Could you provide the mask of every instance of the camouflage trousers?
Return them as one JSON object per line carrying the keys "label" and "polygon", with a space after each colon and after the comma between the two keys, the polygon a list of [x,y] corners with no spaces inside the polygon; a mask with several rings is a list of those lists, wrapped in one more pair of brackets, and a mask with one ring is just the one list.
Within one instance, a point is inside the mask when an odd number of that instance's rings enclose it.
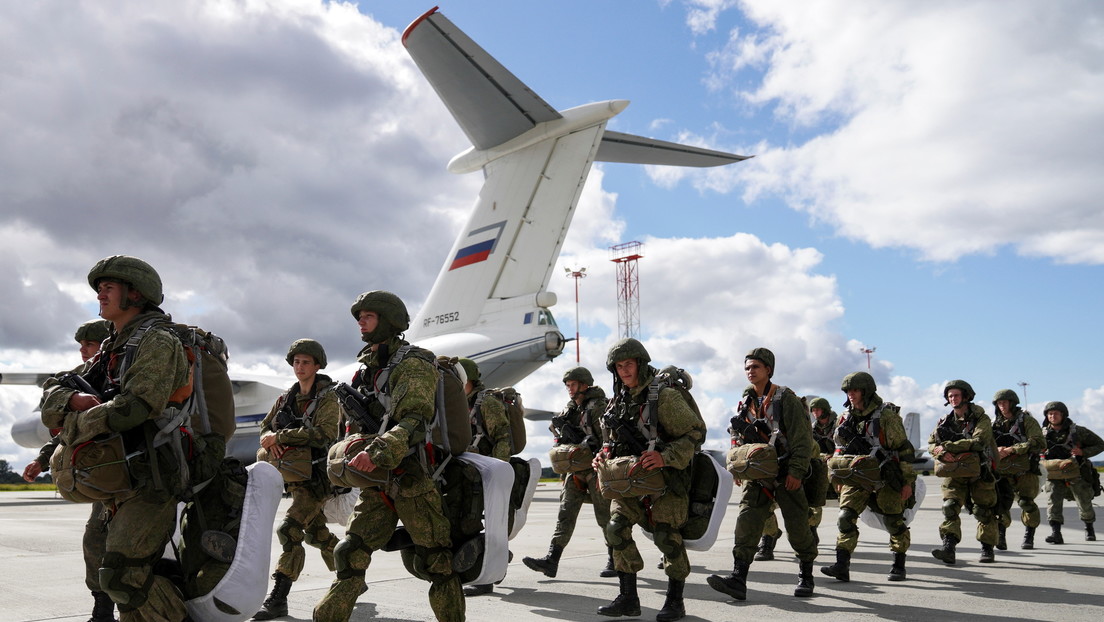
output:
{"label": "camouflage trousers", "polygon": [[[762,535],[771,537],[776,540],[780,538],[783,532],[779,525],[775,512],[778,508],[777,503],[772,502],[770,514],[764,524]],[[809,508],[809,526],[816,528],[821,524],[823,516],[823,506]]]}
{"label": "camouflage trousers", "polygon": [[843,485],[839,497],[840,512],[838,522],[839,532],[835,548],[853,552],[857,546],[859,537],[858,518],[867,507],[884,517],[887,529],[890,533],[890,550],[895,553],[907,552],[911,543],[911,533],[904,519],[905,500],[901,499],[900,491],[884,486],[874,493],[857,486]]}
{"label": "camouflage trousers", "polygon": [[564,475],[560,497],[560,504],[556,524],[551,543],[562,548],[566,547],[572,537],[582,505],[588,502],[593,505],[595,519],[600,528],[604,530],[610,519],[610,500],[602,497],[598,484],[596,472],[592,469]]}
{"label": "camouflage trousers", "polygon": [[976,538],[981,544],[996,545],[999,538],[996,489],[994,481],[985,481],[980,478],[943,478],[942,489],[944,521],[940,524],[939,531],[941,538],[951,534],[961,543],[962,536],[960,512],[967,499],[971,499],[974,505],[973,514],[978,523],[976,534]]}
{"label": "camouflage trousers", "polygon": [[1040,510],[1035,500],[1040,491],[1040,480],[1039,475],[1032,473],[1025,473],[1018,476],[1003,476],[996,484],[998,503],[999,524],[1005,527],[1011,526],[1011,509],[1013,502],[1017,502],[1021,510],[1021,521],[1024,526],[1034,528],[1040,526],[1041,516]]}
{"label": "camouflage trousers", "polygon": [[177,503],[175,499],[164,500],[164,495],[146,495],[139,492],[114,501],[115,512],[108,521],[104,555],[99,575],[101,591],[106,592],[119,607],[119,622],[180,622],[186,615],[181,592],[168,578],[152,574],[153,564],[159,559],[176,528]]}
{"label": "camouflage trousers", "polygon": [[752,563],[760,538],[776,504],[782,512],[786,535],[791,546],[800,561],[812,561],[816,558],[817,550],[809,524],[810,515],[808,503],[802,487],[790,492],[781,486],[769,492],[756,482],[752,481],[744,484],[735,530],[735,540],[733,550],[733,559]]}
{"label": "camouflage trousers", "polygon": [[459,577],[452,570],[450,523],[443,512],[441,495],[429,477],[408,472],[402,478],[397,494],[389,496],[377,489],[364,489],[351,516],[346,536],[335,548],[335,562],[337,578],[313,611],[313,620],[320,622],[345,622],[349,620],[358,597],[366,590],[365,573],[371,562],[373,552],[383,547],[390,538],[400,519],[415,544],[416,561],[432,579],[428,595],[431,608],[439,621],[458,622],[465,620],[465,604]]}
{"label": "camouflage trousers", "polygon": [[282,545],[283,550],[277,562],[276,571],[285,575],[293,581],[297,581],[305,563],[305,552],[304,543],[320,549],[323,560],[329,570],[334,571],[334,549],[339,540],[327,527],[324,506],[329,495],[320,494],[317,486],[292,484],[288,486],[292,501],[284,520],[277,528],[277,535]]}
{"label": "camouflage trousers", "polygon": [[101,591],[99,580],[99,569],[106,550],[107,527],[109,516],[101,502],[93,502],[89,518],[85,526],[82,542],[83,556],[86,569],[86,587],[93,592]]}
{"label": "camouflage trousers", "polygon": [[1069,480],[1056,480],[1048,481],[1047,486],[1049,490],[1049,499],[1047,517],[1050,522],[1064,523],[1063,508],[1064,500],[1071,494],[1078,507],[1080,520],[1091,523],[1095,521],[1095,511],[1092,504],[1094,496],[1092,486],[1080,478]]}
{"label": "camouflage trousers", "polygon": [[605,526],[606,543],[613,551],[614,566],[617,571],[633,574],[643,570],[644,562],[632,536],[633,526],[639,525],[653,533],[654,542],[663,554],[665,574],[672,579],[683,580],[690,574],[689,562],[680,530],[688,519],[689,501],[687,497],[673,494],[669,491],[661,495],[611,500],[610,508],[610,522]]}

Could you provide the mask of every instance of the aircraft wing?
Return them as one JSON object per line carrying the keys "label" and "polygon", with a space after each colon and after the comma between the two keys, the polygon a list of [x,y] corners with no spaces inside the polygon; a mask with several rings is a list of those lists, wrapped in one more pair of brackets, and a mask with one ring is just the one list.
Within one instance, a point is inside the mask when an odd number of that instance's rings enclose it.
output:
{"label": "aircraft wing", "polygon": [[449,20],[434,8],[413,22],[402,35],[404,46],[476,149],[487,149],[498,145],[535,127],[538,123],[559,119],[561,115]]}
{"label": "aircraft wing", "polygon": [[536,421],[549,421],[556,414],[552,411],[527,408],[526,407],[524,415],[525,419]]}
{"label": "aircraft wing", "polygon": [[46,380],[54,375],[53,373],[41,372],[4,372],[0,374],[0,384],[13,385],[27,385],[42,386]]}

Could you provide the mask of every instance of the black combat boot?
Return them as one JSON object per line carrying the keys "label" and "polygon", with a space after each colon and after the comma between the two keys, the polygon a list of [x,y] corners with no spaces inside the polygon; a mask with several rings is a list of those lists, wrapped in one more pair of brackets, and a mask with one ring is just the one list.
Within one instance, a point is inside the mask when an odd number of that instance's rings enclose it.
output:
{"label": "black combat boot", "polygon": [[1085,522],[1085,527],[1086,533],[1085,537],[1086,541],[1095,541],[1096,539],[1093,522]]}
{"label": "black combat boot", "polygon": [[951,534],[946,534],[943,538],[943,546],[930,552],[935,558],[940,560],[949,565],[953,565],[956,561],[955,550],[957,539]]}
{"label": "black combat boot", "polygon": [[617,597],[609,604],[598,608],[597,613],[601,615],[615,617],[625,616],[630,617],[637,617],[641,615],[640,603],[637,591],[637,575],[633,573],[618,572],[620,591]]}
{"label": "black combat boot", "polygon": [[776,542],[775,538],[767,535],[763,535],[759,543],[757,551],[753,559],[756,561],[769,561],[774,560],[774,550]]}
{"label": "black combat boot", "polygon": [[685,581],[669,578],[665,602],[662,608],[658,613],[656,617],[657,622],[670,622],[682,619],[686,616],[683,595]]}
{"label": "black combat boot", "polygon": [[998,541],[996,545],[996,549],[1001,551],[1007,550],[1006,530],[1006,526],[1002,525],[998,525],[999,534]]}
{"label": "black combat boot", "polygon": [[607,547],[607,563],[604,569],[600,573],[600,577],[607,578],[616,576],[617,574],[614,564],[613,556],[611,547]]}
{"label": "black combat boot", "polygon": [[493,584],[475,584],[464,586],[462,591],[465,597],[473,597],[488,594],[493,592]]}
{"label": "black combat boot", "polygon": [[525,557],[523,560],[524,565],[533,570],[542,573],[548,577],[553,578],[557,576],[559,561],[563,551],[563,547],[551,543],[547,556],[541,558]]}
{"label": "black combat boot", "polygon": [[814,591],[813,562],[799,561],[799,581],[794,591],[794,596],[799,597],[805,597],[812,596]]}
{"label": "black combat boot", "polygon": [[288,615],[287,601],[287,597],[293,582],[287,575],[277,571],[272,576],[275,581],[273,589],[267,599],[263,602],[262,607],[253,617],[253,620],[269,620]]}
{"label": "black combat boot", "polygon": [[749,569],[751,563],[738,560],[734,561],[734,569],[732,573],[726,576],[716,575],[711,575],[707,578],[707,582],[710,587],[718,591],[726,594],[737,600],[746,600],[746,582]]}
{"label": "black combat boot", "polygon": [[902,552],[895,552],[893,555],[893,564],[888,575],[888,581],[902,581],[906,580],[906,571],[905,567],[906,553]]}
{"label": "black combat boot", "polygon": [[105,592],[97,591],[90,592],[94,599],[94,606],[91,617],[87,622],[116,622],[114,615],[114,610],[115,604]]}
{"label": "black combat boot", "polygon": [[1050,521],[1049,523],[1052,529],[1052,534],[1045,538],[1045,542],[1052,544],[1064,544],[1064,540],[1061,531],[1062,524],[1056,521]]}
{"label": "black combat boot", "polygon": [[829,566],[822,567],[821,572],[826,575],[843,582],[849,582],[849,569],[851,552],[840,548],[835,549],[836,557],[836,562]]}
{"label": "black combat boot", "polygon": [[995,554],[993,545],[982,543],[981,546],[981,554],[979,560],[982,563],[991,563],[995,562]]}
{"label": "black combat boot", "polygon": [[1036,528],[1034,527],[1026,527],[1024,536],[1021,548],[1025,550],[1032,550],[1034,547],[1034,536]]}

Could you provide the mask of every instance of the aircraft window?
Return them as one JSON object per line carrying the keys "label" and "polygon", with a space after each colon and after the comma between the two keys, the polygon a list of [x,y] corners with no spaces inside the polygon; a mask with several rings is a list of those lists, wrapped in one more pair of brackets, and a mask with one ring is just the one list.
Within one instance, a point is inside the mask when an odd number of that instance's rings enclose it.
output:
{"label": "aircraft window", "polygon": [[550,311],[546,310],[541,310],[539,314],[539,325],[548,325],[555,326],[556,324],[554,319]]}
{"label": "aircraft window", "polygon": [[524,317],[523,324],[527,325],[532,323],[533,319],[533,313],[531,312],[527,312],[529,313],[525,313]]}

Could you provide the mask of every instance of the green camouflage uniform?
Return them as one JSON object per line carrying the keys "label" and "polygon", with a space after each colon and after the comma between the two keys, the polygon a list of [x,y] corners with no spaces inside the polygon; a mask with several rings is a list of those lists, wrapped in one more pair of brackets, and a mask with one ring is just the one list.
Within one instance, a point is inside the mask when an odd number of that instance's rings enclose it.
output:
{"label": "green camouflage uniform", "polygon": [[[861,412],[848,406],[841,418],[839,428],[845,426],[864,437],[871,444],[876,440],[889,455],[885,457],[879,454],[879,459],[886,458],[881,468],[881,477],[884,485],[874,492],[868,491],[859,486],[843,484],[839,497],[840,512],[838,521],[839,531],[836,548],[852,553],[855,549],[859,539],[858,518],[869,505],[871,510],[884,516],[886,528],[890,535],[890,549],[895,553],[906,553],[911,543],[911,534],[903,515],[907,502],[901,498],[901,490],[905,484],[914,485],[916,477],[909,462],[914,454],[897,408],[885,402],[875,393]],[[874,415],[880,408],[878,438],[872,439],[871,423]],[[837,451],[843,451],[846,444],[837,434]]]}
{"label": "green camouflage uniform", "polygon": [[[968,411],[965,417],[960,419],[953,410],[941,420],[929,438],[929,452],[936,461],[944,453],[956,453],[975,452],[980,454],[982,465],[981,476],[974,478],[963,478],[951,477],[943,478],[942,489],[944,521],[940,524],[939,531],[941,538],[951,534],[960,543],[962,538],[960,512],[963,505],[972,500],[974,516],[978,523],[976,538],[982,544],[996,546],[999,537],[998,520],[996,510],[997,499],[994,476],[989,465],[989,456],[995,446],[992,431],[991,421],[981,406],[968,402]],[[960,440],[941,441],[939,434],[942,427],[951,435],[966,435]]]}
{"label": "green camouflage uniform", "polygon": [[[1048,423],[1045,429],[1048,458],[1069,458],[1068,448],[1078,446],[1082,449],[1083,456],[1076,458],[1084,473],[1086,463],[1092,469],[1090,458],[1104,451],[1104,441],[1090,430],[1081,426],[1074,425],[1068,417],[1064,417],[1062,423],[1058,428],[1054,428]],[[1080,520],[1087,523],[1095,523],[1095,511],[1092,504],[1094,493],[1091,485],[1082,476],[1069,480],[1048,481],[1047,486],[1049,490],[1048,522],[1064,523],[1063,510],[1064,499],[1071,495],[1078,505]],[[1057,455],[1059,449],[1067,449],[1061,455]]]}
{"label": "green camouflage uniform", "polygon": [[[832,436],[838,418],[835,412],[828,410],[829,416],[824,426],[814,417],[812,421],[813,440],[819,447],[820,459],[824,461],[834,452],[834,443]],[[823,505],[810,507],[810,513],[809,526],[815,528],[819,527],[822,521],[823,513]],[[777,519],[772,515],[768,525],[772,522],[777,529]],[[825,476],[827,479],[827,470],[825,469]]]}
{"label": "green camouflage uniform", "polygon": [[474,409],[478,395],[482,392],[483,396],[480,408],[483,430],[481,431],[475,415],[472,416],[472,429],[473,433],[472,446],[469,450],[482,455],[509,461],[511,456],[511,432],[505,406],[501,400],[483,387],[482,383],[477,383],[469,397],[469,407]]}
{"label": "green camouflage uniform", "polygon": [[[994,417],[993,433],[998,446],[1011,446],[1017,455],[1031,454],[1033,458],[1028,471],[1019,475],[1002,475],[997,483],[999,522],[1006,528],[1011,525],[1011,506],[1014,501],[1018,503],[1021,509],[1021,521],[1025,527],[1037,528],[1040,524],[1040,511],[1035,500],[1040,491],[1039,467],[1037,457],[1046,450],[1047,444],[1039,423],[1030,413],[1015,406],[1012,418],[1006,420],[998,410]],[[1002,443],[1002,435],[1010,442]]]}
{"label": "green camouflage uniform", "polygon": [[[561,475],[562,486],[557,521],[551,543],[562,548],[567,546],[573,534],[582,505],[588,502],[593,505],[595,519],[600,528],[604,530],[610,519],[610,500],[603,497],[598,484],[596,472],[592,467],[584,470]],[[584,400],[581,406],[573,400],[569,400],[561,415],[585,430],[589,429],[593,432],[586,440],[595,454],[600,450],[601,440],[601,416],[604,412],[608,403],[603,390],[599,387],[591,386],[584,394]]]}
{"label": "green camouflage uniform", "polygon": [[[745,482],[735,528],[733,554],[735,560],[751,564],[761,536],[776,504],[782,511],[787,538],[798,559],[803,562],[812,562],[818,555],[810,527],[810,507],[803,487],[793,491],[786,490],[782,483],[788,474],[803,482],[809,470],[811,459],[819,459],[819,448],[813,440],[811,424],[800,399],[786,387],[772,385],[775,389],[775,402],[766,409],[775,412],[780,406],[782,419],[777,423],[788,449],[777,448],[780,456],[788,452],[789,457],[781,461],[778,481],[754,480]],[[744,392],[737,417],[744,417],[750,420],[765,419],[765,414],[760,412],[761,401],[753,386],[748,386]]]}
{"label": "green camouflage uniform", "polygon": [[[312,448],[312,459],[322,459],[312,468],[311,479],[303,482],[286,483],[285,487],[293,501],[276,533],[284,549],[277,562],[276,571],[289,577],[293,582],[298,579],[305,562],[304,542],[320,550],[323,559],[329,569],[334,570],[333,550],[339,540],[327,527],[324,506],[332,491],[325,469],[325,457],[329,446],[339,438],[340,409],[336,397],[330,389],[334,383],[327,375],[316,374],[311,392],[304,395],[299,390],[299,383],[295,384],[277,400],[261,424],[261,436],[274,431],[278,445],[293,447],[308,446]],[[291,398],[291,413],[297,420],[291,425],[278,430],[273,430],[275,415],[287,404]],[[311,406],[316,401],[313,412],[303,422],[303,415]]]}
{"label": "green camouflage uniform", "polygon": [[[152,574],[152,566],[160,558],[175,529],[178,490],[155,489],[152,479],[153,468],[157,468],[165,482],[175,480],[178,466],[173,458],[160,450],[153,452],[158,466],[153,467],[149,451],[129,462],[135,489],[118,495],[104,504],[111,515],[107,527],[105,550],[99,575],[99,589],[109,594],[119,607],[121,621],[180,621],[186,616],[181,593],[168,578]],[[120,393],[110,400],[80,413],[67,412],[68,402],[74,391],[60,386],[53,379],[46,381],[41,407],[43,423],[50,428],[63,427],[62,442],[74,446],[102,434],[119,432],[128,438],[138,437],[163,411],[171,394],[187,382],[189,366],[179,339],[166,330],[151,328],[141,338],[133,361],[119,381]],[[127,340],[145,321],[154,318],[168,322],[169,317],[157,311],[144,311],[134,318],[119,332],[103,343],[99,354],[82,368],[85,372],[102,360],[109,361],[109,373],[114,374],[119,360],[123,357]]]}
{"label": "green camouflage uniform", "polygon": [[[385,546],[400,519],[415,544],[416,564],[432,577],[428,600],[438,620],[459,621],[465,618],[465,605],[459,577],[452,571],[450,524],[443,511],[441,494],[421,463],[419,449],[424,447],[426,427],[433,419],[438,372],[428,359],[413,351],[391,371],[386,386],[392,402],[390,418],[393,425],[369,443],[365,450],[377,468],[390,471],[393,479],[387,490],[364,488],[350,520],[346,535],[335,549],[336,580],[314,610],[314,620],[321,622],[348,621],[359,595],[366,591],[365,572],[371,562],[373,552]],[[389,362],[389,357],[407,342],[393,337],[374,351],[366,346],[357,358],[364,366],[359,373],[369,379]],[[359,433],[357,426],[350,417],[350,432]]]}
{"label": "green camouflage uniform", "polygon": [[[605,529],[607,546],[612,547],[615,570],[623,573],[636,574],[645,566],[632,535],[633,526],[638,525],[653,532],[655,544],[664,555],[664,570],[669,578],[682,581],[689,575],[690,567],[680,530],[688,519],[691,460],[705,440],[706,428],[703,420],[690,406],[677,389],[665,388],[659,391],[657,413],[658,423],[655,450],[661,453],[665,465],[662,469],[666,491],[661,494],[612,500],[610,508],[611,519]],[[621,386],[609,410],[613,418],[635,430],[646,409],[649,385],[657,372],[653,367],[641,369],[641,382],[634,390]],[[607,427],[603,420],[603,434],[612,451],[610,458],[640,454],[618,437],[618,432]]]}

